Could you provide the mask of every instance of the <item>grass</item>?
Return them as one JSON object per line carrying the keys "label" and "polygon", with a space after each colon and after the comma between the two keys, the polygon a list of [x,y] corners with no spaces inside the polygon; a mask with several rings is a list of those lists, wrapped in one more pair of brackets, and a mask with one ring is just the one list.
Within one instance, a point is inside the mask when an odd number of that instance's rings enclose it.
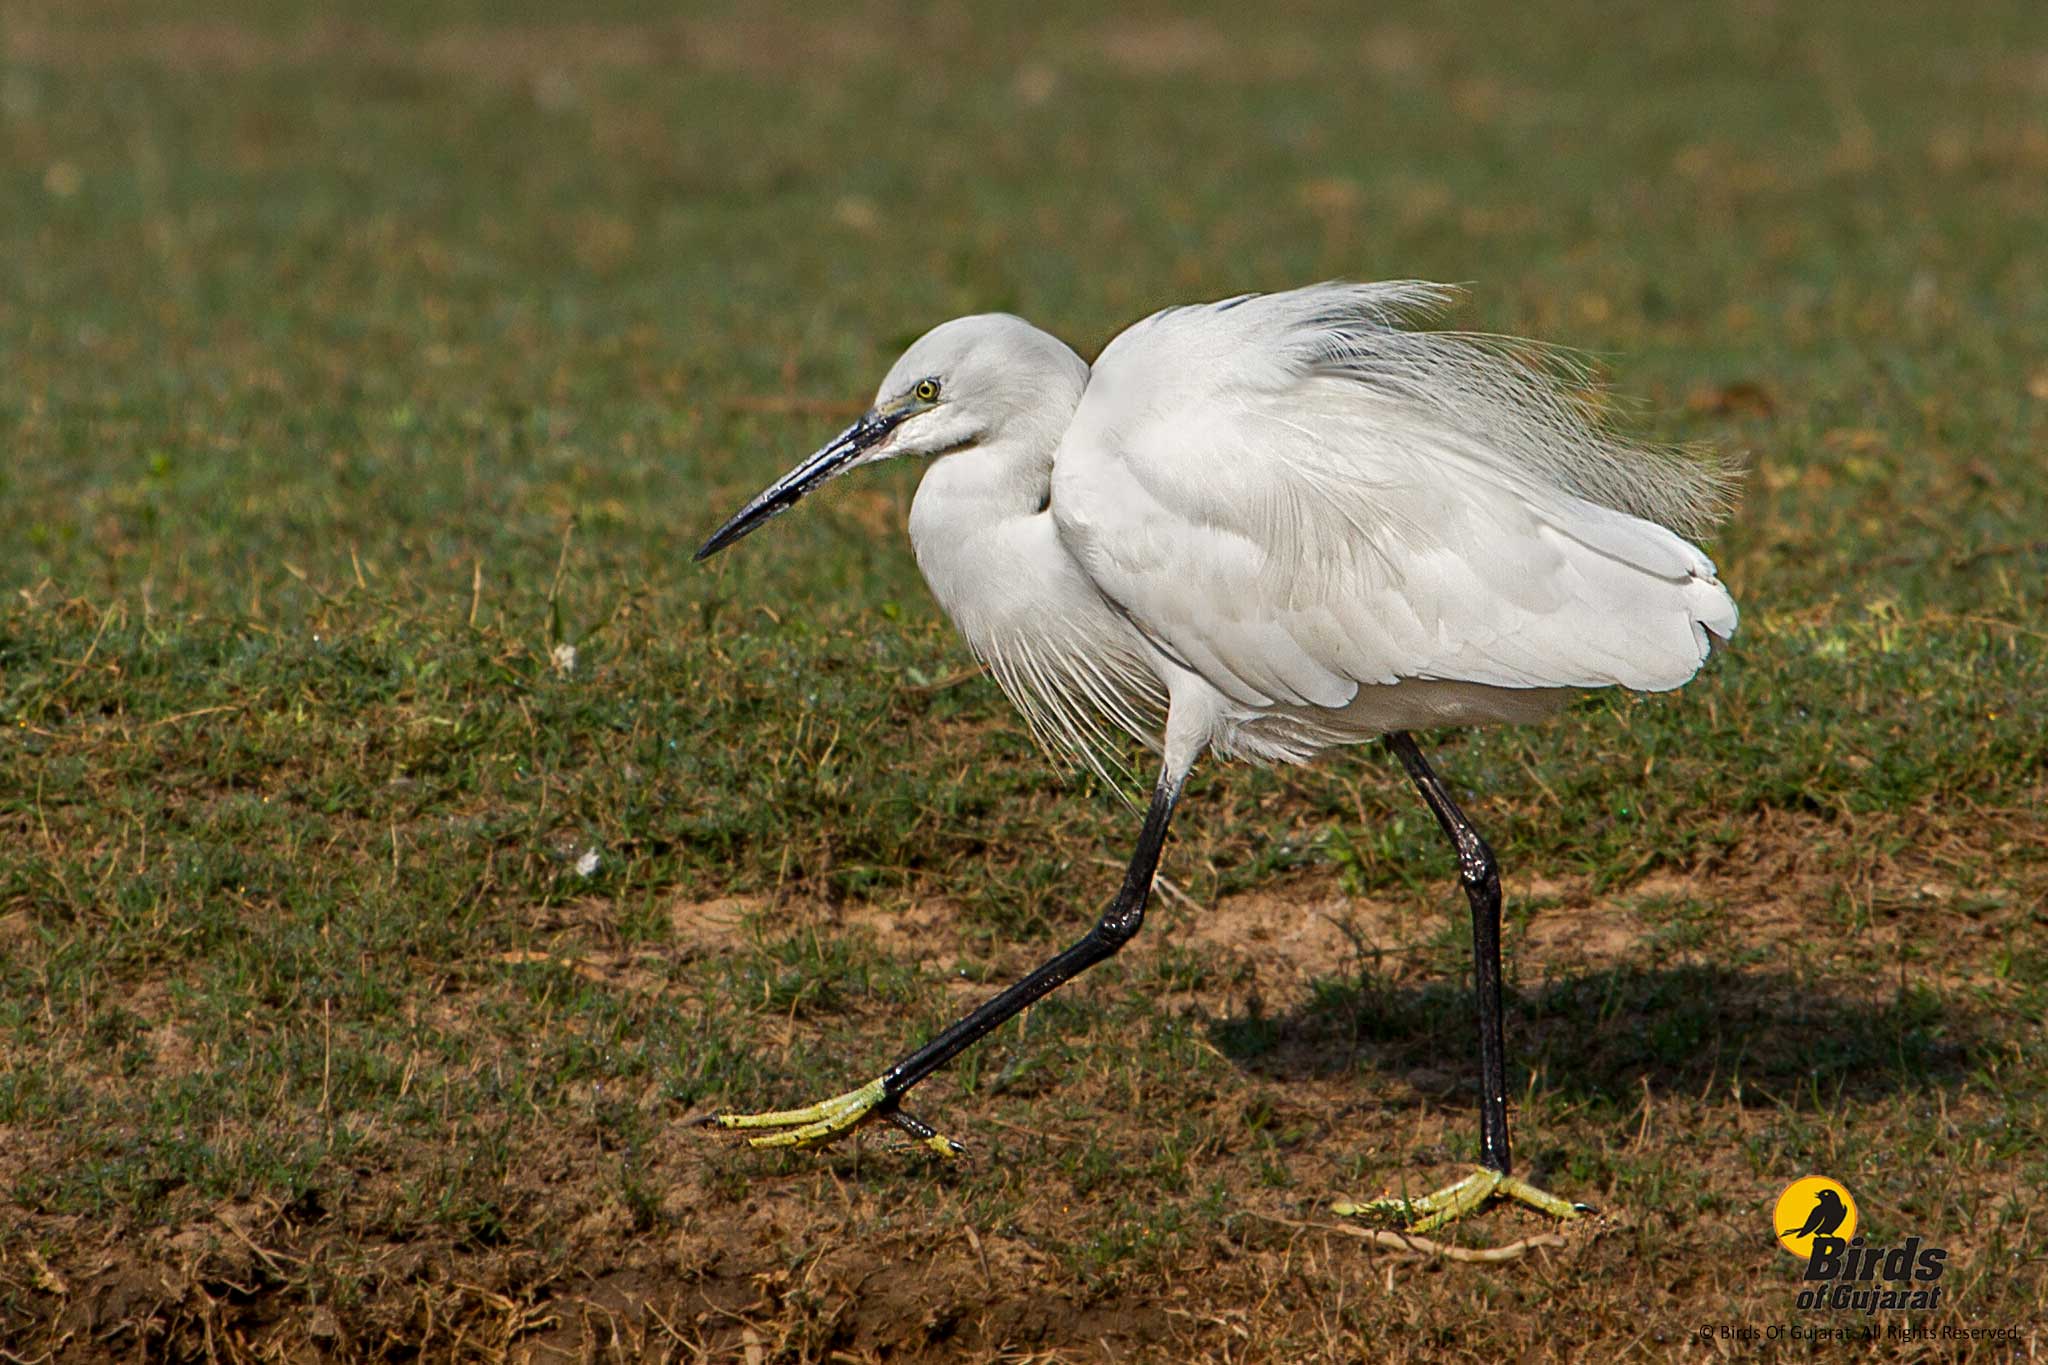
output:
{"label": "grass", "polygon": [[[2048,1113],[2038,1029],[2048,1013],[2047,616],[2048,24],[2037,6],[1445,7],[1399,19],[1343,11],[775,10],[365,4],[345,24],[287,4],[16,4],[0,16],[0,724],[0,1337],[13,1357],[946,1359],[1578,1358],[1744,1350],[1732,1331],[1853,1321],[1794,1311],[1797,1267],[1769,1239],[1776,1192],[1814,1170],[1847,1182],[1873,1236],[1953,1247],[1945,1308],[1879,1325],[2039,1330]],[[686,1125],[709,1106],[798,1100],[854,1082],[1076,933],[1112,889],[1135,819],[1104,791],[1056,777],[932,608],[899,535],[916,470],[874,470],[704,569],[686,562],[699,537],[860,403],[902,343],[947,315],[1008,307],[1091,349],[1160,304],[1337,276],[1472,280],[1462,325],[1548,337],[1598,355],[1641,432],[1746,451],[1747,496],[1712,549],[1745,609],[1737,644],[1680,696],[1590,699],[1550,726],[1432,742],[1509,871],[1510,1044],[1523,1163],[1609,1215],[1558,1250],[1492,1270],[1397,1261],[1333,1232],[1328,1197],[1434,1184],[1474,1152],[1464,916],[1438,836],[1392,766],[1370,753],[1304,771],[1202,770],[1165,858],[1175,890],[1136,947],[986,1042],[916,1097],[973,1154],[939,1170],[880,1136],[823,1157],[755,1155]],[[1895,1342],[1902,1355],[2008,1357],[2042,1344]],[[1504,1242],[1537,1226],[1498,1212],[1464,1234]]]}

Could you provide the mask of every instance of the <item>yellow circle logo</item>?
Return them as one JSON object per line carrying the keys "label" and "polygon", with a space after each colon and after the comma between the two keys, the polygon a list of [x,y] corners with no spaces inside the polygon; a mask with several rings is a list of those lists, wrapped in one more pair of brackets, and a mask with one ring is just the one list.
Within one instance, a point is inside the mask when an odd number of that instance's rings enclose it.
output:
{"label": "yellow circle logo", "polygon": [[1854,1200],[1842,1184],[1824,1176],[1808,1176],[1793,1183],[1778,1197],[1773,1216],[1773,1228],[1780,1245],[1790,1253],[1803,1259],[1812,1258],[1814,1240],[1821,1236],[1836,1237],[1846,1241],[1854,1236],[1858,1223],[1858,1213]]}

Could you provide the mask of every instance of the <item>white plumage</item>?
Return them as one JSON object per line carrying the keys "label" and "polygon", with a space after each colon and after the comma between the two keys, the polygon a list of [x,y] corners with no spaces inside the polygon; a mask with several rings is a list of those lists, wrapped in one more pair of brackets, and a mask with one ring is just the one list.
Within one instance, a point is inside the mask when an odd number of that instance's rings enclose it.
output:
{"label": "white plumage", "polygon": [[1401,330],[1398,322],[1447,297],[1438,285],[1326,285],[1165,311],[1126,329],[1090,368],[1062,344],[1017,318],[993,314],[946,323],[912,345],[881,386],[878,409],[920,378],[939,377],[940,406],[891,433],[886,450],[957,403],[913,505],[909,528],[920,566],[937,599],[1047,746],[1104,770],[1120,728],[1163,750],[1168,770],[1183,774],[1201,751],[1289,762],[1393,730],[1537,718],[1579,689],[1618,685],[1652,692],[1681,686],[1736,625],[1737,610],[1708,557],[1660,521],[1695,529],[1717,512],[1723,472],[1697,457],[1625,446],[1602,434],[1559,385],[1546,355],[1512,342]]}

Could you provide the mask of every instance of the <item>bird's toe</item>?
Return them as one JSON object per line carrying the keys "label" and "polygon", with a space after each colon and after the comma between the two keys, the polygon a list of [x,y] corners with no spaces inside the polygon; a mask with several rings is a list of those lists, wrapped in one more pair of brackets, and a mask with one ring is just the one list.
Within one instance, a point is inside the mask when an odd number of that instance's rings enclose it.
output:
{"label": "bird's toe", "polygon": [[1433,1232],[1470,1214],[1497,1197],[1519,1203],[1566,1222],[1597,1212],[1591,1206],[1565,1200],[1525,1181],[1482,1167],[1441,1189],[1413,1198],[1391,1196],[1363,1202],[1343,1200],[1331,1205],[1338,1216],[1356,1216],[1418,1234]]}
{"label": "bird's toe", "polygon": [[882,1080],[878,1078],[862,1086],[807,1106],[754,1113],[717,1113],[699,1122],[729,1131],[774,1130],[749,1136],[748,1141],[755,1148],[809,1150],[827,1145],[880,1116],[938,1155],[955,1158],[966,1150],[963,1145],[923,1121],[894,1108]]}

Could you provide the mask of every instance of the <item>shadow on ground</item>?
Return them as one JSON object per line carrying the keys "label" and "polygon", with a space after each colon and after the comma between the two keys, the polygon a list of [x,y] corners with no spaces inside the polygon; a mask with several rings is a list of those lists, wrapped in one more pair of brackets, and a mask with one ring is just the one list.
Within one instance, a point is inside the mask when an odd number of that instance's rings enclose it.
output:
{"label": "shadow on ground", "polygon": [[[1960,1083],[1981,1060],[2009,1039],[1991,1020],[1926,987],[1879,987],[1860,995],[1820,987],[1788,974],[1691,965],[1660,969],[1622,968],[1587,973],[1508,995],[1506,1024],[1511,1093],[1520,1093],[1533,1072],[1540,1087],[1564,1098],[1633,1106],[1646,1083],[1655,1091],[1756,1098],[1805,1110]],[[1349,980],[1323,980],[1298,1010],[1214,1022],[1208,1036],[1221,1052],[1253,1074],[1284,1081],[1363,1071],[1406,1077],[1424,1095],[1476,1100],[1477,1046],[1472,1002],[1466,987],[1449,983],[1398,985],[1371,973]]]}

